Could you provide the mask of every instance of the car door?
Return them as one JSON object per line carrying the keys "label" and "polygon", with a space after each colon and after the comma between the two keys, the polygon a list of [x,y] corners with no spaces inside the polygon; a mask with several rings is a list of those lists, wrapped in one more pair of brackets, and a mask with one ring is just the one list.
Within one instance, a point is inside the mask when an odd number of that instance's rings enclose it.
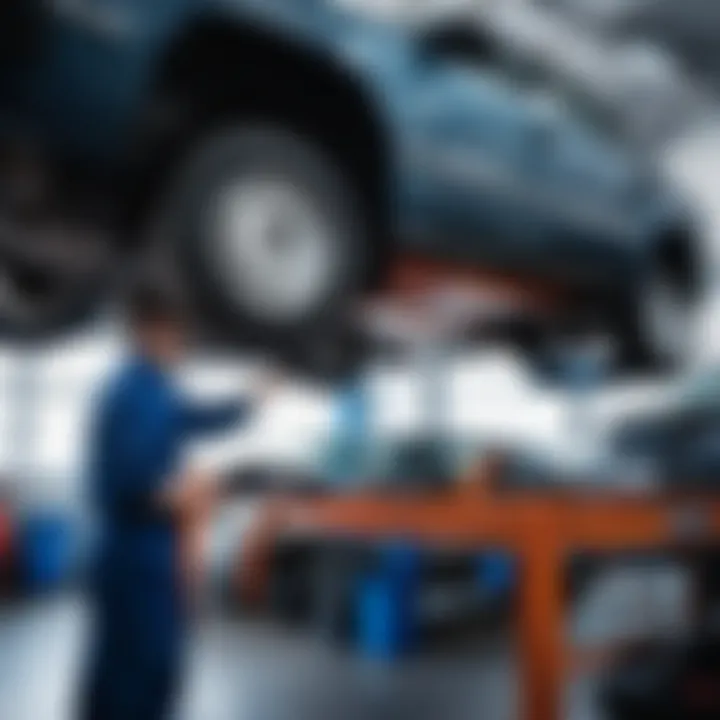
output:
{"label": "car door", "polygon": [[530,127],[529,118],[522,110],[522,99],[504,80],[494,65],[492,50],[478,44],[476,33],[452,26],[419,43],[417,60],[406,77],[400,111],[402,135],[400,163],[401,205],[409,234],[416,242],[436,252],[464,258],[497,260],[520,252],[536,230],[526,198],[520,190],[525,180],[523,163]]}
{"label": "car door", "polygon": [[583,274],[602,274],[610,271],[619,254],[615,251],[623,246],[633,230],[630,205],[633,176],[631,167],[618,148],[572,112],[572,106],[557,105],[548,120],[550,128],[548,142],[550,149],[535,169],[543,211],[539,219],[542,229],[542,240],[538,247],[538,263],[554,264],[554,269]]}

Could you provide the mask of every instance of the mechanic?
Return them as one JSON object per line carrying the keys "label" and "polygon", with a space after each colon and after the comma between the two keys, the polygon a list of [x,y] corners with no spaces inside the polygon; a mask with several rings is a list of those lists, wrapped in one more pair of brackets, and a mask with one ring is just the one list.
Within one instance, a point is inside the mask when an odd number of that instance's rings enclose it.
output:
{"label": "mechanic", "polygon": [[92,494],[101,524],[101,539],[93,581],[92,599],[96,618],[89,675],[82,690],[80,717],[89,720],[159,720],[170,715],[178,686],[184,639],[198,575],[198,525],[206,516],[218,494],[215,479],[199,471],[182,468],[181,455],[185,442],[198,434],[218,432],[248,419],[276,386],[269,376],[260,383],[254,397],[213,407],[196,407],[184,399],[173,383],[173,369],[183,357],[186,337],[183,315],[170,292],[147,288],[136,291],[129,304],[132,350],[131,357],[103,391],[95,419],[91,452]]}

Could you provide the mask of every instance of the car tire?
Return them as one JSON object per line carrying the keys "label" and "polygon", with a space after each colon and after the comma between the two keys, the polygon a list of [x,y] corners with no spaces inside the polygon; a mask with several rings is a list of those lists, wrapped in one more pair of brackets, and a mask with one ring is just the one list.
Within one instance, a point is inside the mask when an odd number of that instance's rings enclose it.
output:
{"label": "car tire", "polygon": [[[346,329],[349,308],[366,281],[370,246],[362,203],[351,182],[331,158],[306,138],[280,127],[249,125],[219,131],[202,141],[190,157],[163,205],[159,227],[172,246],[177,272],[204,329],[224,345],[253,347],[269,352],[307,372],[325,375],[345,372],[357,362],[359,343]],[[332,344],[332,352],[315,352],[317,346]]]}

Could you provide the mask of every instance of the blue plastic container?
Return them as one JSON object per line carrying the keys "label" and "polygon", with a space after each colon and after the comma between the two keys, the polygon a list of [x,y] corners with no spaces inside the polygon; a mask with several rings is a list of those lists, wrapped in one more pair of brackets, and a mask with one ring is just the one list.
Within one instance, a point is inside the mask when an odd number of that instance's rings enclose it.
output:
{"label": "blue plastic container", "polygon": [[20,534],[19,557],[22,581],[25,589],[31,592],[41,592],[55,589],[65,581],[71,571],[74,547],[72,525],[68,519],[58,514],[46,513],[26,518],[22,526]]}
{"label": "blue plastic container", "polygon": [[359,593],[358,643],[362,656],[377,660],[393,660],[404,655],[412,648],[414,636],[411,617],[408,606],[410,602],[406,592],[385,577],[371,576],[362,583]]}
{"label": "blue plastic container", "polygon": [[394,660],[411,652],[417,646],[418,628],[416,605],[419,589],[422,562],[420,552],[414,547],[400,543],[387,546],[381,550],[377,570],[361,580],[358,596],[358,643],[360,651],[365,657],[378,660]]}
{"label": "blue plastic container", "polygon": [[508,594],[515,588],[517,580],[516,566],[513,557],[503,553],[489,553],[479,557],[477,563],[477,583],[479,588],[490,593],[493,597],[502,597]]}

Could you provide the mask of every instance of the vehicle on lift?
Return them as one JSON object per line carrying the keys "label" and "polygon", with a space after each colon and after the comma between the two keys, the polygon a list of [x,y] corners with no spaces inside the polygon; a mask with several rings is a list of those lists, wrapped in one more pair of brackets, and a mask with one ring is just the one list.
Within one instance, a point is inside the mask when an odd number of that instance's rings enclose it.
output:
{"label": "vehicle on lift", "polygon": [[[326,0],[172,0],[158,4],[137,0],[4,2],[0,18],[0,131],[3,141],[3,324],[10,330],[46,328],[108,286],[107,276],[93,270],[91,237],[113,237],[110,254],[97,252],[99,266],[111,271],[139,250],[175,269],[201,317],[228,338],[269,348],[291,348],[318,334],[352,299],[379,286],[392,259],[407,252],[546,280],[577,293],[576,301],[620,341],[622,360],[631,365],[676,364],[686,351],[690,315],[699,286],[698,244],[690,212],[645,164],[637,160],[584,97],[508,49],[481,25],[445,20],[423,27],[377,22]],[[57,237],[89,240],[68,250]]]}

